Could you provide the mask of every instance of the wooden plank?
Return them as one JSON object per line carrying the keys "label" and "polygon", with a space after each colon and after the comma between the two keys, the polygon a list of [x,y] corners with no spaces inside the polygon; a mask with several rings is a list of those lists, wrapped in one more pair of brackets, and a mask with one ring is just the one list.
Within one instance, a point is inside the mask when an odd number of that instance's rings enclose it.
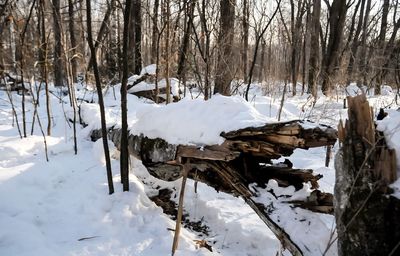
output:
{"label": "wooden plank", "polygon": [[283,145],[295,148],[304,148],[306,144],[304,139],[299,138],[295,136],[289,136],[274,134],[275,135],[270,135],[264,136],[264,139],[269,142],[273,144]]}
{"label": "wooden plank", "polygon": [[222,147],[212,146],[214,147],[208,147],[186,146],[179,146],[178,148],[177,155],[178,157],[182,157],[200,159],[218,161],[230,161],[236,158],[240,155],[240,152],[234,151],[229,151]]}

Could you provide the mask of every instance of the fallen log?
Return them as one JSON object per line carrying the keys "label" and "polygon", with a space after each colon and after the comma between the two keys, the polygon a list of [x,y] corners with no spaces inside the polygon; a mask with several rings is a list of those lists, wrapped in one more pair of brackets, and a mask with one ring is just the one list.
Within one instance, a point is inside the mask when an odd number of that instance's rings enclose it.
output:
{"label": "fallen log", "polygon": [[[130,135],[128,144],[130,153],[140,159],[146,167],[152,168],[151,174],[161,179],[169,181],[171,177],[180,178],[182,170],[175,162],[182,157],[200,160],[208,160],[229,162],[234,161],[238,162],[235,168],[244,169],[242,172],[246,177],[257,170],[259,164],[270,164],[272,159],[277,159],[283,156],[290,156],[296,148],[307,149],[311,147],[316,147],[332,145],[336,142],[337,132],[333,128],[327,127],[318,127],[304,128],[301,121],[291,121],[287,122],[267,124],[261,127],[251,127],[221,134],[226,139],[224,143],[220,145],[190,146],[186,145],[177,145],[171,144],[164,140],[159,138],[152,139],[142,135]],[[111,128],[109,134],[110,139],[119,149],[120,145],[121,130]],[[92,140],[96,140],[99,133],[95,131],[91,135]],[[305,182],[312,181],[309,177],[304,176]],[[248,170],[245,165],[251,165],[252,171]],[[166,175],[165,168],[169,169],[169,175]],[[256,176],[261,175],[257,171]]]}
{"label": "fallen log", "polygon": [[[159,138],[149,138],[143,135],[130,135],[128,139],[129,153],[140,159],[151,175],[166,181],[173,181],[183,176],[182,159],[191,163],[186,165],[189,170],[188,178],[205,183],[219,191],[223,191],[238,197],[242,197],[245,201],[274,233],[284,246],[294,255],[302,255],[301,249],[293,242],[288,234],[269,218],[262,205],[255,203],[252,198],[258,196],[249,189],[249,184],[256,183],[260,186],[265,186],[269,179],[276,179],[281,186],[288,186],[292,185],[297,189],[302,188],[303,184],[309,182],[314,189],[318,188],[318,181],[322,176],[313,174],[311,170],[293,169],[290,161],[284,162],[285,165],[272,165],[272,159],[277,159],[283,156],[290,156],[296,148],[307,149],[311,147],[331,146],[336,142],[337,134],[336,130],[330,127],[318,126],[312,126],[301,121],[288,121],[290,122],[272,123],[259,127],[250,127],[220,134],[226,141],[220,145],[203,145],[199,146],[187,145],[175,145]],[[109,137],[119,149],[121,141],[121,130],[110,128]],[[331,205],[321,205],[313,202],[312,208],[308,203],[308,209],[324,212],[321,207],[331,207]],[[92,135],[92,140],[96,139],[95,131]],[[299,207],[300,202],[296,202]]]}

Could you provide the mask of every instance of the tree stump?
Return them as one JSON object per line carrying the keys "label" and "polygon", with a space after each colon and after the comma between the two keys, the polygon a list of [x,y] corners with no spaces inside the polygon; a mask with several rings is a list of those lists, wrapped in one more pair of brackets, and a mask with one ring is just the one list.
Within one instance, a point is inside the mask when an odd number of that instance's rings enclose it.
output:
{"label": "tree stump", "polygon": [[337,228],[339,255],[400,255],[400,199],[390,196],[391,190],[388,185],[396,180],[396,158],[394,150],[389,149],[383,136],[375,130],[375,125],[373,119],[373,114],[365,95],[360,95],[353,98],[348,96],[348,119],[344,125],[340,121],[339,128],[339,140],[342,145],[335,159],[336,178],[335,187],[335,213]]}

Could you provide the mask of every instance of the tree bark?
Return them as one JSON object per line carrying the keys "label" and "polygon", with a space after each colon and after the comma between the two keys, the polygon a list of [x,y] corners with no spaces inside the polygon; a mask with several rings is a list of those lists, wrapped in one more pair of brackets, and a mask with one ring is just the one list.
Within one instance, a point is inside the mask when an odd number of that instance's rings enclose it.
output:
{"label": "tree bark", "polygon": [[192,29],[192,25],[194,13],[195,6],[197,1],[192,1],[187,3],[186,4],[187,21],[185,24],[185,30],[182,41],[181,48],[179,52],[179,59],[178,63],[177,76],[179,80],[181,80],[185,81],[186,77],[186,63],[189,46],[191,33]]}
{"label": "tree bark", "polygon": [[86,0],[87,7],[86,12],[87,10],[87,25],[88,41],[89,47],[91,51],[91,56],[96,83],[96,87],[97,91],[99,104],[101,120],[101,129],[103,145],[106,163],[107,176],[108,182],[109,194],[114,193],[113,181],[112,176],[111,163],[108,144],[107,131],[105,114],[104,103],[101,85],[99,73],[96,59],[95,48],[93,42],[92,31],[91,26],[91,0]]}
{"label": "tree bark", "polygon": [[325,65],[322,73],[323,77],[322,86],[322,91],[326,96],[331,95],[333,88],[333,81],[335,74],[336,70],[338,69],[339,63],[340,48],[342,43],[343,32],[344,28],[347,10],[346,0],[334,0],[330,8],[329,13],[329,24],[330,30],[326,56],[324,57],[324,61]]}
{"label": "tree bark", "polygon": [[220,0],[220,30],[218,40],[219,54],[217,62],[216,76],[215,81],[214,94],[219,93],[223,95],[230,95],[230,84],[233,79],[233,75],[232,70],[233,69],[231,61],[232,57],[232,52],[234,40],[234,31],[235,9],[236,0]]}
{"label": "tree bark", "polygon": [[371,0],[367,0],[365,11],[363,24],[362,28],[361,45],[359,61],[360,72],[360,76],[357,82],[357,83],[360,87],[362,84],[367,87],[367,61],[368,63],[367,54],[367,40],[369,18],[371,9]]}
{"label": "tree bark", "polygon": [[[357,51],[360,43],[359,41],[359,37],[361,33],[364,14],[365,2],[365,0],[360,0],[361,5],[359,17],[357,27],[353,38],[350,39],[350,35],[353,33],[350,33],[349,37],[348,42],[350,45],[350,40],[352,40],[350,50],[349,63],[347,67],[347,84],[348,86],[353,79],[353,74],[356,67],[356,61]],[[353,16],[352,22],[354,25],[355,21],[356,15],[358,8],[358,4],[356,7],[355,13]]]}
{"label": "tree bark", "polygon": [[[378,46],[380,50],[382,55],[384,54],[385,45],[387,30],[387,22],[389,10],[390,1],[388,0],[384,0],[382,13],[382,17],[380,31],[378,39]],[[382,72],[382,68],[378,68],[378,72],[374,88],[374,94],[378,96],[381,92],[381,86],[383,81]]]}
{"label": "tree bark", "polygon": [[123,191],[129,191],[129,163],[128,140],[127,105],[127,84],[128,80],[129,72],[128,54],[126,54],[128,49],[128,40],[129,34],[131,14],[131,10],[132,4],[131,0],[126,0],[125,5],[124,19],[123,42],[123,60],[123,70],[121,86],[120,92],[121,94],[121,143],[120,152],[121,150],[120,159],[120,168],[121,182],[123,185]]}
{"label": "tree bark", "polygon": [[399,243],[400,239],[400,200],[390,195],[392,193],[388,185],[397,179],[396,175],[397,171],[395,151],[387,147],[384,138],[375,131],[375,125],[373,121],[373,114],[364,94],[353,98],[348,97],[349,108],[348,113],[348,119],[344,127],[342,122],[339,126],[339,140],[342,144],[335,161],[336,176],[335,189],[335,214],[337,227],[339,255],[398,255],[400,251]]}
{"label": "tree bark", "polygon": [[[40,36],[39,59],[41,74],[41,81],[45,83],[46,101],[47,124],[47,135],[50,136],[51,134],[52,121],[51,116],[51,112],[50,95],[48,83],[48,65],[47,61],[48,53],[48,46],[46,37],[45,10],[45,0],[38,0],[39,7],[38,5],[39,11],[39,16]],[[39,101],[39,96],[38,99]]]}
{"label": "tree bark", "polygon": [[163,13],[165,25],[165,30],[166,30],[165,34],[164,55],[165,68],[164,69],[164,76],[166,84],[166,104],[169,104],[171,101],[171,94],[170,73],[170,55],[171,51],[170,46],[170,42],[171,38],[170,33],[171,22],[170,17],[170,0],[165,0],[164,3],[163,9]]}
{"label": "tree bark", "polygon": [[248,47],[249,43],[248,39],[249,35],[249,17],[250,13],[249,8],[249,4],[248,0],[243,0],[243,4],[242,23],[242,30],[243,34],[242,39],[242,56],[243,74],[243,78],[245,83],[247,82],[248,70]]}
{"label": "tree bark", "polygon": [[65,77],[64,66],[64,59],[63,52],[61,24],[60,7],[60,0],[52,0],[53,6],[53,14],[54,32],[53,30],[54,38],[54,60],[53,64],[54,68],[54,82],[55,86],[64,86]]}
{"label": "tree bark", "polygon": [[[111,1],[108,6],[101,24],[97,35],[96,40],[94,43],[95,51],[95,55],[97,59],[97,51],[99,47],[103,42],[109,29],[108,30],[110,18],[115,8],[115,4],[116,0],[111,0]],[[90,58],[88,65],[87,70],[90,70],[91,69],[93,65],[92,58]]]}
{"label": "tree bark", "polygon": [[142,58],[141,49],[142,43],[141,39],[142,35],[142,11],[141,0],[133,0],[132,3],[131,12],[132,12],[131,16],[129,32],[129,45],[130,51],[134,51],[131,55],[129,64],[130,66],[129,70],[136,74],[140,74],[142,67]]}
{"label": "tree bark", "polygon": [[74,5],[72,0],[68,0],[68,5],[69,23],[69,28],[71,52],[72,58],[70,59],[71,65],[71,73],[73,81],[73,82],[77,82],[78,57],[76,56],[77,48],[77,42],[75,34],[75,30],[74,9]]}
{"label": "tree bark", "polygon": [[304,14],[304,5],[303,0],[297,1],[297,13],[295,16],[295,5],[293,0],[290,1],[291,9],[291,31],[292,37],[291,44],[292,42],[291,49],[291,71],[292,93],[295,97],[297,90],[296,91],[297,83],[298,71],[299,55],[300,55],[299,51],[300,33],[302,22],[302,18]]}
{"label": "tree bark", "polygon": [[320,20],[321,4],[321,0],[313,0],[312,26],[311,27],[311,42],[310,49],[311,47],[310,56],[309,76],[308,79],[309,87],[309,91],[314,98],[314,102],[316,102],[317,98],[318,87],[317,86],[318,82],[319,66],[320,58],[319,47],[319,38]]}
{"label": "tree bark", "polygon": [[157,54],[158,46],[158,39],[159,33],[158,26],[157,21],[158,23],[158,14],[159,4],[159,0],[154,0],[153,13],[153,15],[151,19],[152,21],[152,32],[151,55],[151,61],[152,63],[156,63],[158,52]]}

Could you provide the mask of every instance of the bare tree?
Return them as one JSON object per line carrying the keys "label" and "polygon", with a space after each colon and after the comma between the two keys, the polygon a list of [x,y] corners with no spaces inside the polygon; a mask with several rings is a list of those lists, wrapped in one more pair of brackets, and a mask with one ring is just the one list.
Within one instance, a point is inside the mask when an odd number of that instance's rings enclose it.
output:
{"label": "bare tree", "polygon": [[158,42],[158,37],[159,33],[158,26],[158,14],[159,4],[159,0],[154,0],[153,11],[153,15],[151,19],[152,21],[152,34],[151,52],[151,61],[152,63],[156,63],[157,56]]}
{"label": "bare tree", "polygon": [[71,50],[71,54],[72,56],[70,61],[71,63],[71,69],[72,81],[75,82],[77,81],[77,77],[78,61],[77,63],[78,57],[76,56],[77,50],[77,41],[75,33],[75,23],[74,14],[75,10],[73,1],[72,0],[68,0],[68,7],[69,23],[68,21],[69,29],[70,40]]}
{"label": "bare tree", "polygon": [[141,10],[142,8],[141,4],[141,0],[132,0],[131,14],[131,18],[129,24],[129,45],[128,49],[129,63],[129,71],[135,74],[139,74],[141,70],[142,66],[141,48],[142,44],[141,45],[142,29],[142,14]]}
{"label": "bare tree", "polygon": [[322,82],[322,92],[326,95],[331,95],[333,88],[333,82],[332,80],[338,68],[339,62],[340,47],[341,47],[343,35],[343,31],[345,23],[346,18],[347,8],[346,0],[334,0],[329,8],[329,37],[326,55],[324,57],[324,64],[322,72],[323,81]]}
{"label": "bare tree", "polygon": [[293,0],[290,0],[291,12],[291,69],[292,91],[293,95],[296,95],[297,78],[299,69],[299,52],[301,39],[300,37],[302,21],[305,11],[305,7],[306,1],[301,0],[297,1],[297,14],[295,11],[295,4]]}
{"label": "bare tree", "polygon": [[[120,166],[121,182],[123,185],[123,191],[129,191],[129,163],[128,140],[128,134],[127,111],[127,95],[128,69],[128,58],[127,54],[123,54],[123,70],[121,88],[120,92],[121,94],[121,135],[120,162]],[[129,25],[130,24],[131,12],[132,3],[131,0],[126,0],[125,5],[124,18],[123,41],[123,52],[126,53],[128,49]]]}
{"label": "bare tree", "polygon": [[231,64],[232,53],[232,49],[234,41],[234,31],[235,0],[220,0],[220,31],[218,39],[219,51],[219,55],[217,61],[216,76],[215,81],[214,94],[219,93],[223,95],[230,95],[230,84],[233,78],[233,74]]}
{"label": "bare tree", "polygon": [[186,77],[186,64],[189,47],[191,32],[192,34],[192,26],[195,6],[197,1],[190,1],[192,2],[187,2],[185,5],[185,11],[186,13],[185,18],[186,22],[185,23],[185,31],[183,36],[181,45],[179,53],[178,67],[177,72],[177,76],[179,80],[183,80],[184,86],[187,86],[185,85]]}
{"label": "bare tree", "polygon": [[257,32],[254,52],[252,61],[248,77],[248,82],[245,94],[245,98],[248,102],[248,95],[254,71],[254,69],[256,62],[258,54],[258,49],[261,41],[264,35],[271,23],[277,13],[280,8],[280,6],[281,0],[278,0],[277,2],[277,6],[273,14],[269,19],[269,20],[262,30],[258,33]]}
{"label": "bare tree", "polygon": [[53,61],[54,69],[54,82],[56,86],[63,86],[64,84],[65,79],[64,66],[63,54],[62,35],[61,20],[62,21],[60,14],[60,0],[52,0],[53,20],[54,48],[54,63]]}
{"label": "bare tree", "polygon": [[105,157],[106,163],[107,174],[109,193],[110,194],[114,193],[114,190],[112,176],[111,163],[108,144],[107,133],[106,121],[105,114],[104,103],[99,73],[96,59],[94,43],[93,43],[91,15],[91,0],[86,0],[87,7],[86,11],[87,15],[87,25],[88,41],[89,47],[91,51],[91,55],[93,66],[96,83],[96,89],[97,89],[99,105],[101,117],[101,122],[102,138]]}
{"label": "bare tree", "polygon": [[243,75],[244,81],[247,82],[248,68],[248,58],[249,38],[249,21],[250,11],[249,4],[248,0],[243,0],[242,25],[242,34],[243,32],[242,39],[242,55]]}
{"label": "bare tree", "polygon": [[319,50],[319,38],[320,20],[321,4],[321,0],[313,0],[313,9],[312,18],[311,25],[312,23],[311,30],[311,43],[310,48],[312,49],[310,52],[310,62],[308,82],[309,86],[308,89],[310,94],[311,93],[314,98],[314,103],[317,99],[317,86],[319,70],[320,54],[318,48]]}
{"label": "bare tree", "polygon": [[361,45],[359,61],[360,73],[361,73],[357,83],[359,86],[363,83],[365,85],[367,85],[367,60],[368,62],[367,55],[367,51],[368,51],[367,47],[367,42],[368,26],[370,17],[371,5],[371,0],[367,0],[366,5],[363,24],[362,27],[362,32],[360,45]]}
{"label": "bare tree", "polygon": [[[382,14],[381,24],[380,31],[377,44],[379,49],[380,49],[381,54],[383,55],[384,53],[386,38],[388,22],[388,17],[390,1],[388,0],[384,0]],[[376,80],[374,88],[374,92],[376,95],[381,93],[381,86],[383,81],[382,72],[382,68],[378,66],[378,73],[376,77]]]}

